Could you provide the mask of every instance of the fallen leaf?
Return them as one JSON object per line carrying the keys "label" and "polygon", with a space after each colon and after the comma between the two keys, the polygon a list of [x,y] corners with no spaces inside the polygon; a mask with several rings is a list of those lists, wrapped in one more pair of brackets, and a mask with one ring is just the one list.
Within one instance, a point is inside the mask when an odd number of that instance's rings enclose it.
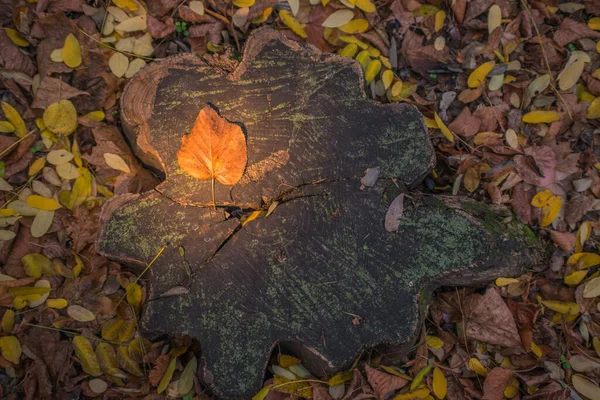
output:
{"label": "fallen leaf", "polygon": [[348,23],[352,20],[354,16],[354,11],[347,9],[341,9],[334,12],[328,16],[322,24],[323,27],[330,28],[337,28]]}
{"label": "fallen leaf", "polygon": [[187,363],[178,381],[177,388],[179,394],[184,395],[191,391],[193,387],[194,383],[194,378],[196,374],[198,364],[195,356],[193,356],[191,360]]}
{"label": "fallen leaf", "polygon": [[76,354],[80,361],[83,370],[88,374],[95,377],[102,375],[96,354],[91,344],[87,338],[83,336],[78,335],[73,338],[73,342]]}
{"label": "fallen leaf", "polygon": [[398,230],[403,213],[404,209],[404,194],[400,194],[391,202],[389,207],[386,213],[384,225],[385,225],[385,229],[389,232],[395,232]]}
{"label": "fallen leaf", "polygon": [[447,140],[451,142],[454,142],[454,138],[452,133],[449,128],[448,128],[440,117],[437,113],[434,113],[434,119],[438,126],[441,131]]}
{"label": "fallen leaf", "polygon": [[9,361],[14,364],[19,364],[22,353],[22,348],[20,343],[16,336],[5,336],[0,338],[0,348],[2,356]]}
{"label": "fallen leaf", "polygon": [[64,135],[68,135],[74,132],[77,127],[77,112],[71,101],[67,100],[60,100],[60,101],[53,103],[46,108],[43,115],[43,121],[46,128],[55,133]]}
{"label": "fallen leaf", "polygon": [[579,393],[589,399],[596,399],[600,398],[600,387],[590,380],[584,376],[579,374],[574,374],[572,378],[573,385],[577,391]]}
{"label": "fallen leaf", "polygon": [[24,137],[27,133],[27,129],[25,123],[19,113],[9,104],[5,102],[1,102],[1,107],[4,114],[9,123],[14,127],[14,132],[16,136],[20,138]]}
{"label": "fallen leaf", "polygon": [[169,363],[161,379],[157,388],[157,393],[159,394],[165,391],[171,380],[176,366],[176,361],[177,357],[173,357]]}
{"label": "fallen leaf", "polygon": [[62,50],[62,59],[64,63],[68,66],[72,68],[76,68],[80,65],[82,61],[80,44],[77,38],[71,33],[69,33],[66,38]]}
{"label": "fallen leaf", "polygon": [[286,10],[279,10],[279,16],[285,25],[289,27],[293,32],[302,38],[307,38],[308,36],[304,29],[304,24],[302,24],[293,16]]}
{"label": "fallen leaf", "polygon": [[115,52],[110,58],[108,63],[111,71],[116,76],[120,78],[124,75],[127,70],[129,66],[129,61],[127,57],[121,53]]}
{"label": "fallen leaf", "polygon": [[129,167],[126,163],[119,155],[111,153],[104,153],[104,158],[108,166],[114,169],[127,173],[131,173],[131,171]]}
{"label": "fallen leaf", "polygon": [[511,384],[513,377],[513,373],[510,369],[496,367],[489,371],[483,385],[483,400],[504,400],[504,393],[507,387]]}
{"label": "fallen leaf", "polygon": [[379,371],[365,364],[365,370],[369,384],[373,387],[378,398],[382,399],[386,398],[388,394],[401,388],[408,384],[408,380],[401,377],[396,376]]}
{"label": "fallen leaf", "polygon": [[73,305],[67,308],[67,314],[72,318],[77,321],[82,322],[86,322],[95,321],[96,317],[93,312],[81,306],[77,305]]}
{"label": "fallen leaf", "polygon": [[468,78],[468,86],[471,88],[476,88],[480,86],[485,80],[485,79],[489,73],[493,69],[495,65],[495,61],[491,61],[484,63],[478,67],[473,71],[471,73]]}
{"label": "fallen leaf", "polygon": [[498,27],[501,26],[502,14],[500,7],[496,4],[493,4],[490,8],[488,12],[488,31],[490,35],[491,35],[494,30]]}
{"label": "fallen leaf", "polygon": [[446,396],[447,392],[447,381],[442,371],[436,366],[433,371],[433,378],[432,385],[433,391],[436,397],[443,400]]}
{"label": "fallen leaf", "polygon": [[177,157],[180,167],[188,174],[200,180],[215,180],[224,185],[234,185],[240,180],[244,172],[247,161],[246,139],[239,125],[231,123],[223,118],[210,106],[206,106],[200,111],[190,134],[184,136]]}
{"label": "fallen leaf", "polygon": [[471,338],[479,340],[485,343],[499,345],[511,348],[521,348],[521,341],[515,321],[512,314],[504,301],[494,287],[488,287],[484,295],[474,294],[467,297],[464,302],[464,311],[466,319],[465,323],[466,335]]}

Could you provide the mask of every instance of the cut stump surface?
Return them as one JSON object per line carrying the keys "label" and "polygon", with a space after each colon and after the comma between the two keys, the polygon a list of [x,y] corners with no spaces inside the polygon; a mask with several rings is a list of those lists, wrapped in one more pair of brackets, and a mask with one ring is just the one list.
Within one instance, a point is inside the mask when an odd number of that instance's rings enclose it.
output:
{"label": "cut stump surface", "polygon": [[[380,105],[365,97],[361,66],[349,59],[317,53],[283,37],[277,31],[261,29],[249,37],[240,67],[228,76],[191,56],[178,56],[151,64],[132,79],[122,97],[122,116],[127,135],[141,161],[163,172],[166,178],[155,190],[144,194],[116,196],[105,205],[97,246],[104,255],[142,269],[167,245],[148,273],[148,297],[142,319],[142,329],[154,334],[168,333],[195,336],[203,346],[201,378],[218,397],[249,398],[260,388],[270,355],[276,344],[289,344],[299,350],[313,374],[320,376],[346,368],[363,348],[380,344],[401,345],[415,336],[423,291],[446,285],[481,283],[497,276],[517,273],[536,259],[528,229],[516,223],[500,223],[502,210],[465,200],[409,195],[396,233],[385,230],[383,221],[390,203],[400,193],[399,185],[414,186],[422,180],[433,164],[433,151],[421,116],[413,107],[403,104]],[[366,169],[379,167],[379,177],[372,187],[360,185]],[[186,147],[196,127],[213,127],[212,134],[200,133],[193,151]],[[161,297],[168,289],[189,283],[189,294]],[[246,163],[228,159],[223,154],[241,153],[245,140]],[[253,211],[264,210],[256,219],[248,220]],[[219,146],[232,146],[226,152]]]}

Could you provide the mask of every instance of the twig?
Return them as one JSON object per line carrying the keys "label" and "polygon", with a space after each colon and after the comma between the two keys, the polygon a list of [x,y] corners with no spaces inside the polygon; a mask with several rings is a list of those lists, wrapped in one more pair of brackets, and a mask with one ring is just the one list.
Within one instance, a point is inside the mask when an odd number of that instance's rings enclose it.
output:
{"label": "twig", "polygon": [[80,28],[78,30],[90,39],[95,42],[102,46],[106,47],[113,51],[126,55],[134,57],[152,61],[155,58],[145,56],[141,56],[134,53],[119,50],[112,46],[108,43],[101,42],[101,41],[91,36],[84,31]]}
{"label": "twig", "polygon": [[205,13],[206,13],[220,20],[226,24],[228,25],[228,27],[232,34],[236,43],[236,45],[238,52],[241,52],[241,48],[239,42],[239,41],[235,32],[235,29],[232,23],[225,17],[221,15],[220,14],[205,8]]}
{"label": "twig", "polygon": [[32,130],[24,136],[13,143],[3,151],[0,153],[0,157],[4,156],[4,155],[16,145],[33,133],[36,130]]}

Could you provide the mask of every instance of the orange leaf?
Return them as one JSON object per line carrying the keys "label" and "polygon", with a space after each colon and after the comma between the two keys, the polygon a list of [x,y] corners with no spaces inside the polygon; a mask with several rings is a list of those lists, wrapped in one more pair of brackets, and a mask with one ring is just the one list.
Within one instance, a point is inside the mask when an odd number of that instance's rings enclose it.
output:
{"label": "orange leaf", "polygon": [[178,152],[178,163],[183,170],[190,175],[201,180],[216,180],[224,185],[235,185],[243,175],[247,161],[246,139],[240,126],[229,122],[223,118],[210,106],[205,106],[198,115],[191,133],[182,139],[182,145]]}

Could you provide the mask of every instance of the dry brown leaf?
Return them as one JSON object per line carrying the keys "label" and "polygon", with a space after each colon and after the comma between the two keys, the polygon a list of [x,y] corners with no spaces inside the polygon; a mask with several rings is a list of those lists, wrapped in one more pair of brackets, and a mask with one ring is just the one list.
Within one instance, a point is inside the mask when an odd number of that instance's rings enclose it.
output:
{"label": "dry brown leaf", "polygon": [[49,105],[61,100],[65,100],[80,95],[85,95],[89,96],[89,93],[77,89],[59,79],[50,77],[46,77],[41,80],[40,85],[32,103],[30,108],[46,109]]}
{"label": "dry brown leaf", "polygon": [[564,46],[567,44],[583,38],[590,37],[596,39],[600,38],[600,32],[597,32],[591,29],[584,22],[577,22],[570,18],[565,18],[554,34],[554,39],[560,46]]}
{"label": "dry brown leaf", "polygon": [[484,295],[472,294],[465,299],[464,310],[466,322],[466,333],[469,338],[474,338],[485,343],[499,345],[511,348],[521,348],[521,340],[513,316],[502,298],[498,293],[494,287],[488,287]]}
{"label": "dry brown leaf", "polygon": [[379,371],[365,364],[365,372],[366,372],[368,381],[375,391],[379,399],[383,399],[387,397],[388,394],[407,385],[408,381],[406,379]]}
{"label": "dry brown leaf", "polygon": [[540,187],[545,187],[555,182],[556,176],[556,167],[557,163],[555,154],[551,148],[547,146],[537,146],[524,149],[525,156],[519,155],[514,157],[515,167],[524,182],[533,184]]}
{"label": "dry brown leaf", "polygon": [[513,373],[511,370],[497,367],[488,372],[488,374],[484,382],[483,389],[484,393],[483,400],[504,400],[504,393],[505,389],[509,386],[513,378]]}
{"label": "dry brown leaf", "polygon": [[247,161],[246,139],[240,126],[229,122],[222,117],[210,106],[206,106],[200,112],[197,117],[193,128],[190,134],[183,137],[181,147],[178,152],[178,163],[185,172],[194,177],[201,180],[215,180],[224,185],[235,185],[241,178],[244,172]]}

